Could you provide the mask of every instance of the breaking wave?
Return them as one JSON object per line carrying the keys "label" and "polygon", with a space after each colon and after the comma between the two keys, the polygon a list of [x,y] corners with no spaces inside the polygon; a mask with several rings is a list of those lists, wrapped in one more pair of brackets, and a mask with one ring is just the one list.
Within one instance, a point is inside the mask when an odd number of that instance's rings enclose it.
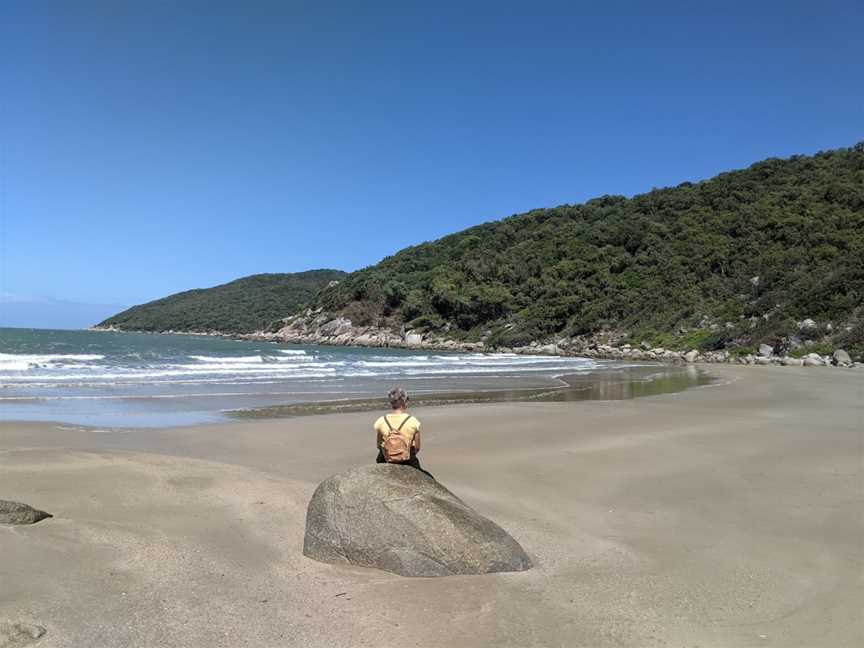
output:
{"label": "breaking wave", "polygon": [[46,368],[52,366],[68,366],[72,363],[78,363],[88,361],[102,360],[106,356],[97,354],[16,354],[0,353],[0,376],[7,371],[24,371],[35,368]]}
{"label": "breaking wave", "polygon": [[447,376],[510,376],[548,374],[552,376],[567,372],[582,372],[598,366],[590,359],[507,354],[463,353],[414,353],[398,350],[310,347],[306,349],[287,349],[264,345],[250,345],[241,349],[236,343],[224,354],[218,344],[208,340],[207,352],[181,351],[173,348],[121,348],[99,353],[0,353],[0,387],[5,398],[26,396],[29,391],[67,393],[71,389],[93,389],[109,390],[131,386],[168,393],[171,385],[225,385],[286,384],[302,390],[303,381],[375,379],[414,379],[426,377],[437,380]]}

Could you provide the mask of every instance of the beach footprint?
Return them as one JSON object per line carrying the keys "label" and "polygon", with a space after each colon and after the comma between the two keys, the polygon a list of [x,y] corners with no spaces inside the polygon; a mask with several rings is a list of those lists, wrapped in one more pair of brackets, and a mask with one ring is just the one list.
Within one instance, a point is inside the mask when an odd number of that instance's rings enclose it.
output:
{"label": "beach footprint", "polygon": [[45,628],[39,625],[17,622],[0,621],[0,648],[21,648],[34,644],[40,640],[47,632]]}

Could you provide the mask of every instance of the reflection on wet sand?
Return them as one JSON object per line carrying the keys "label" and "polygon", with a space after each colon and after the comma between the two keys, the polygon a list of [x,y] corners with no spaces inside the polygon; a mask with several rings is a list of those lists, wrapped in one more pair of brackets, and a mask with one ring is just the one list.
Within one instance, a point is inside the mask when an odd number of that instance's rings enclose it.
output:
{"label": "reflection on wet sand", "polygon": [[[524,401],[561,402],[596,400],[622,400],[678,392],[689,388],[713,383],[714,379],[694,366],[662,366],[647,365],[609,369],[585,374],[564,375],[559,377],[561,385],[553,388],[516,390],[512,389],[458,393],[425,394],[412,399],[412,407],[438,406],[456,404]],[[382,408],[382,399],[357,399],[301,403],[228,411],[227,415],[237,418],[274,418],[345,412],[373,411]]]}
{"label": "reflection on wet sand", "polygon": [[630,367],[589,375],[564,376],[560,378],[568,383],[568,387],[550,393],[542,397],[542,400],[564,402],[586,400],[621,400],[677,392],[696,386],[710,384],[715,381],[704,372],[691,365],[677,367]]}

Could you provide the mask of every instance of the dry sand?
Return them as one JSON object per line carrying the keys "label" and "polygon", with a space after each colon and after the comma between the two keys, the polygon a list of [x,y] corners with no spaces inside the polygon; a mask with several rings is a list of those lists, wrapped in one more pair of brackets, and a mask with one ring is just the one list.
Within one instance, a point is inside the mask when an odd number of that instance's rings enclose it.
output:
{"label": "dry sand", "polygon": [[301,556],[305,506],[316,484],[329,475],[370,460],[373,442],[369,414],[345,414],[183,429],[109,432],[51,424],[0,424],[0,496],[45,509],[57,517],[29,527],[0,527],[0,619],[40,624],[48,630],[38,646],[259,646],[689,646],[864,646],[864,372],[857,370],[711,367],[722,384],[632,401],[469,405],[416,411],[424,423],[424,464],[451,490],[512,533],[533,557],[537,567],[524,573],[411,580],[377,571],[318,564]]}

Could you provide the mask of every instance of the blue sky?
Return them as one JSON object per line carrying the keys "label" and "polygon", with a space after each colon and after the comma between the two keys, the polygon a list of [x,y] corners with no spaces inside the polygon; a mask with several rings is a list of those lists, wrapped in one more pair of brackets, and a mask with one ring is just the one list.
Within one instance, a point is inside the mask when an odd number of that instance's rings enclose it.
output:
{"label": "blue sky", "polygon": [[[0,32],[0,318],[11,301],[128,305],[185,289],[213,285],[252,273],[364,267],[405,246],[532,208],[578,202],[606,193],[629,195],[747,165],[759,159],[851,145],[864,138],[864,6],[860,2],[688,3],[605,2],[513,3],[128,2],[5,2]],[[43,313],[37,325],[53,325]]]}

